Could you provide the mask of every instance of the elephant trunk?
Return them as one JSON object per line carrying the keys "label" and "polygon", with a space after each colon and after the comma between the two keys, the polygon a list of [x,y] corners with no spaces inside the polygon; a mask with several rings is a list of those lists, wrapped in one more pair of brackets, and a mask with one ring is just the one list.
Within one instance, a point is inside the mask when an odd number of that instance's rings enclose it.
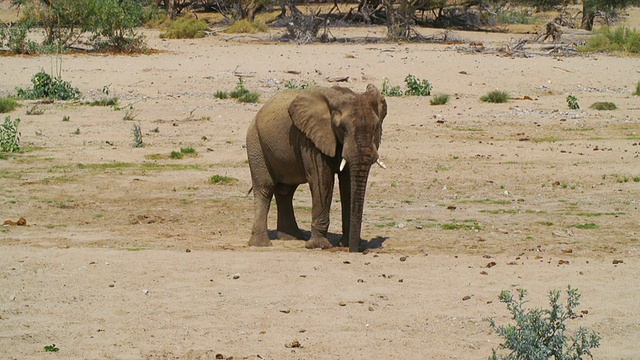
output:
{"label": "elephant trunk", "polygon": [[358,252],[361,239],[361,228],[364,205],[366,186],[371,165],[358,165],[350,166],[351,201],[350,208],[349,239],[349,252]]}

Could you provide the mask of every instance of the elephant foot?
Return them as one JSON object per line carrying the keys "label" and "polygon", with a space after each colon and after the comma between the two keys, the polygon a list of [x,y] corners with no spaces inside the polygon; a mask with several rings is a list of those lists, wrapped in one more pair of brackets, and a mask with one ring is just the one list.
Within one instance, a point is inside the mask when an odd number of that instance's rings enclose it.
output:
{"label": "elephant foot", "polygon": [[269,238],[267,234],[268,233],[262,233],[264,234],[252,235],[249,241],[249,246],[253,246],[262,247],[272,246],[272,243]]}
{"label": "elephant foot", "polygon": [[340,246],[345,247],[349,247],[349,241],[348,237],[347,237],[343,235],[340,240],[339,243]]}
{"label": "elephant foot", "polygon": [[328,249],[333,247],[332,245],[327,238],[321,237],[316,237],[318,238],[313,238],[307,241],[305,245],[306,249],[313,249],[317,248],[324,249]]}

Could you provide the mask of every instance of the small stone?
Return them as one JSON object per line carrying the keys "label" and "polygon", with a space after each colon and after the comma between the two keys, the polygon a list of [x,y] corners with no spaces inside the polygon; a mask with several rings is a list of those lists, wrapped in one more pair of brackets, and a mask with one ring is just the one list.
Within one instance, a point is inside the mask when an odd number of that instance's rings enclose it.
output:
{"label": "small stone", "polygon": [[402,258],[401,256],[399,260],[402,262],[405,262],[406,261],[408,257],[406,256],[402,256]]}
{"label": "small stone", "polygon": [[149,291],[148,289],[144,289],[142,290],[143,294],[148,295]]}
{"label": "small stone", "polygon": [[466,301],[471,299],[471,296],[467,295],[468,296],[464,296],[462,299],[462,301]]}
{"label": "small stone", "polygon": [[623,260],[614,259],[613,262],[614,265],[621,264],[623,263]]}
{"label": "small stone", "polygon": [[347,305],[347,303],[343,301],[341,301],[340,303],[339,301],[339,306],[343,307]]}
{"label": "small stone", "polygon": [[238,274],[236,274],[231,278],[235,279],[239,279],[240,277],[240,275]]}
{"label": "small stone", "polygon": [[279,310],[281,313],[288,314],[290,313],[290,309],[286,308],[283,308]]}
{"label": "small stone", "polygon": [[111,288],[115,287],[115,285],[113,284],[109,284],[110,289]]}

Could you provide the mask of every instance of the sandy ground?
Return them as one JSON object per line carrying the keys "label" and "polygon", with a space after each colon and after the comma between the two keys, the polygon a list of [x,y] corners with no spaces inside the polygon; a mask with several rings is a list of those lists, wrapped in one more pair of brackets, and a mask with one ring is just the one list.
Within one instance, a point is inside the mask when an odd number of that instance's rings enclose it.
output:
{"label": "sandy ground", "polygon": [[[16,87],[30,87],[30,77],[40,70],[60,73],[89,99],[104,98],[103,87],[120,100],[119,108],[86,106],[73,101],[39,105],[43,115],[26,115],[36,102],[27,100],[9,116],[21,118],[22,144],[29,150],[0,161],[0,221],[26,218],[27,226],[0,227],[0,359],[133,359],[485,359],[500,342],[484,319],[491,316],[504,325],[510,317],[498,298],[500,290],[528,289],[532,307],[547,307],[547,292],[572,286],[581,290],[583,317],[570,321],[570,329],[587,325],[602,335],[602,346],[593,352],[598,359],[637,359],[640,353],[640,256],[638,249],[640,234],[640,100],[631,94],[640,78],[639,59],[599,54],[587,56],[543,56],[532,46],[529,57],[507,57],[495,51],[523,35],[454,32],[461,45],[354,42],[303,46],[268,42],[266,37],[219,35],[196,40],[160,40],[156,31],[146,31],[148,43],[158,53],[138,56],[81,55],[0,57],[0,95],[14,94]],[[244,74],[246,87],[261,92],[261,103],[283,88],[286,80],[329,85],[327,77],[349,76],[346,86],[362,92],[369,82],[381,87],[384,78],[400,86],[408,73],[432,82],[435,92],[453,96],[446,106],[430,106],[430,97],[387,98],[389,108],[380,153],[389,170],[372,169],[362,231],[372,250],[366,254],[305,250],[303,241],[277,241],[268,249],[247,248],[253,206],[243,138],[247,126],[261,105],[214,99],[215,90],[232,90],[238,81],[234,71]],[[310,220],[310,195],[302,186],[295,199],[300,225],[308,231]],[[337,38],[383,37],[383,28],[333,29]],[[517,99],[505,104],[484,104],[478,97],[494,89],[509,91]],[[600,112],[587,108],[596,101],[613,101],[620,109]],[[169,153],[193,146],[198,156],[170,160]],[[133,148],[133,124],[141,124],[145,147]],[[339,204],[335,203],[330,231],[339,237]],[[569,110],[564,99],[570,94],[577,97],[583,110]],[[233,177],[231,184],[210,184],[212,175]],[[469,51],[469,42],[482,42],[481,51]],[[47,354],[43,347],[53,344],[61,350]]]}

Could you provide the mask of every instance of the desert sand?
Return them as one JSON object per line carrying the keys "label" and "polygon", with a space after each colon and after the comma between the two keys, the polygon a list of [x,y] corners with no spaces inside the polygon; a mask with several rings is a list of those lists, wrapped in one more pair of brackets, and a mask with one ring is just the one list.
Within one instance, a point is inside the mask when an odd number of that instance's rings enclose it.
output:
{"label": "desert sand", "polygon": [[[569,321],[570,330],[586,326],[602,335],[601,347],[593,351],[596,359],[637,359],[640,355],[640,252],[640,100],[631,94],[640,78],[639,58],[612,54],[548,55],[536,43],[528,46],[528,56],[509,56],[499,51],[524,34],[453,32],[459,43],[439,44],[364,42],[364,38],[384,38],[383,27],[333,28],[338,43],[301,45],[273,41],[279,31],[257,36],[218,35],[194,40],[160,40],[156,30],[143,30],[153,54],[132,56],[84,54],[0,57],[0,96],[15,94],[15,87],[29,88],[31,76],[41,70],[58,74],[82,91],[84,101],[116,95],[118,108],[59,101],[47,105],[23,100],[20,108],[6,115],[21,119],[22,146],[28,150],[0,161],[0,221],[26,218],[27,226],[0,227],[0,359],[486,359],[500,342],[485,319],[492,316],[500,325],[511,321],[505,306],[497,300],[501,290],[528,289],[531,307],[548,307],[547,292],[572,286],[582,293],[579,318]],[[362,232],[370,247],[366,254],[304,249],[304,241],[275,241],[272,248],[247,247],[254,210],[244,143],[245,130],[263,102],[283,88],[287,80],[332,87],[328,77],[349,77],[341,84],[361,93],[368,83],[401,85],[408,74],[430,81],[435,92],[452,95],[448,105],[430,106],[430,97],[389,97],[380,153],[389,170],[371,169]],[[261,92],[260,104],[245,104],[213,98],[214,91],[234,89],[242,73],[246,88]],[[294,197],[301,228],[309,230],[311,201],[304,185]],[[484,104],[479,97],[495,89],[509,92],[515,98],[506,104]],[[338,194],[334,198],[331,229],[335,241],[340,233]],[[613,101],[619,108],[610,112],[588,109],[596,101]],[[198,155],[171,160],[169,153],[193,146]],[[145,147],[133,148],[133,124],[140,124]],[[208,182],[214,174],[236,179],[227,185]],[[582,109],[569,110],[565,98],[576,95]],[[26,115],[35,104],[45,111],[40,115]],[[59,352],[49,354],[43,348],[54,343]]]}

